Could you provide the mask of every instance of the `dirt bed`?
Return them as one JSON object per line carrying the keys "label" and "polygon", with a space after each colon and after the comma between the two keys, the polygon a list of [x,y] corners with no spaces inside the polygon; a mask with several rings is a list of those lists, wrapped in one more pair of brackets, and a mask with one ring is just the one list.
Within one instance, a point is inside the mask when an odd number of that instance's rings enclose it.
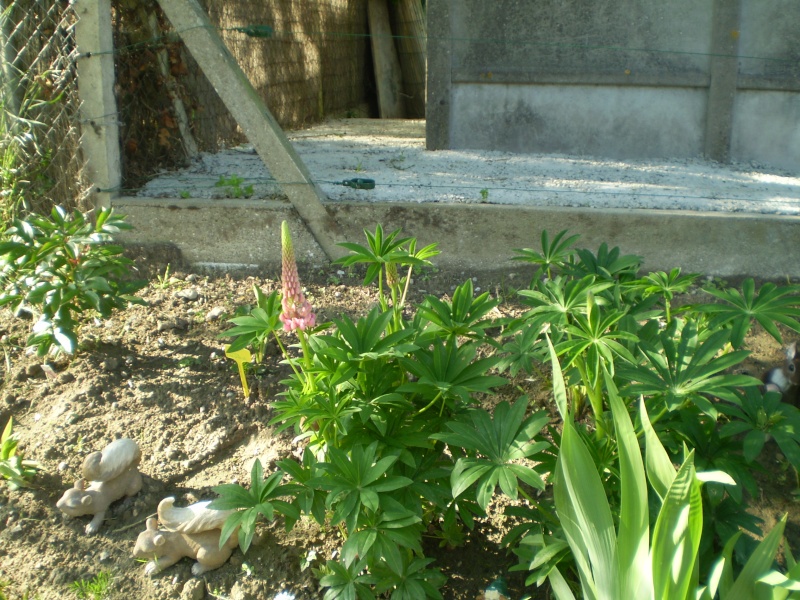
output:
{"label": "dirt bed", "polygon": [[[259,527],[256,542],[245,557],[237,549],[224,567],[194,578],[190,560],[186,559],[153,577],[144,575],[144,565],[132,558],[133,543],[162,498],[174,495],[180,504],[214,497],[211,487],[224,483],[249,481],[249,469],[257,457],[267,466],[281,458],[300,455],[302,449],[289,432],[278,434],[268,424],[272,416],[270,405],[280,391],[285,372],[274,352],[251,379],[252,394],[244,399],[235,364],[225,358],[220,332],[227,328],[224,318],[241,305],[253,303],[253,284],[268,292],[278,287],[277,272],[270,278],[215,276],[180,273],[152,281],[141,293],[148,306],[135,306],[108,321],[84,324],[80,334],[85,346],[74,360],[56,359],[43,370],[40,360],[20,348],[30,324],[2,314],[0,328],[6,359],[0,413],[0,425],[13,415],[21,450],[44,467],[31,489],[13,493],[0,484],[0,576],[7,598],[55,599],[76,597],[70,586],[104,571],[112,575],[108,598],[151,600],[171,598],[273,599],[281,592],[298,599],[320,598],[322,593],[309,567],[323,563],[341,543],[335,534],[304,520],[287,534],[279,521]],[[143,490],[133,498],[115,503],[97,536],[83,534],[88,518],[67,518],[56,509],[56,500],[79,478],[84,457],[119,437],[135,438],[142,450]],[[507,577],[512,598],[522,597],[524,576],[506,573],[515,560],[498,543],[509,525],[502,518],[502,507],[496,507],[479,531],[470,536],[465,547],[445,552],[432,543],[426,550],[450,579],[442,591],[445,598],[473,600],[499,575]],[[364,315],[377,301],[376,289],[360,287],[359,279],[330,269],[302,275],[321,322],[343,314]],[[790,511],[789,538],[797,540],[800,514],[791,500],[792,480],[775,456],[764,479],[765,492],[756,509],[768,528],[785,511]],[[420,302],[423,292],[445,295],[470,274],[437,272],[418,277],[412,302]],[[536,379],[519,379],[500,391],[492,401],[517,398],[521,386],[539,405],[549,405],[549,394]],[[779,347],[769,337],[759,333],[748,342],[754,353],[753,370],[778,360]],[[502,295],[509,293],[509,279],[499,282],[475,280],[474,286]],[[527,592],[545,598],[544,592],[528,588]],[[503,303],[501,312],[514,309]]]}

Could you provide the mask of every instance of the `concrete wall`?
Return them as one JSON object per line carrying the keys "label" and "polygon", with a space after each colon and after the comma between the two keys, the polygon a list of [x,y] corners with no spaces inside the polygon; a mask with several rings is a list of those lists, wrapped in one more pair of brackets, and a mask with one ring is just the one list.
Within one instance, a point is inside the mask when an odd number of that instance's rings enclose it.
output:
{"label": "concrete wall", "polygon": [[800,168],[800,2],[792,0],[544,0],[428,0],[429,51],[427,144],[429,149],[493,149],[520,152],[561,153],[637,159],[706,156],[718,161],[747,161],[788,169]]}

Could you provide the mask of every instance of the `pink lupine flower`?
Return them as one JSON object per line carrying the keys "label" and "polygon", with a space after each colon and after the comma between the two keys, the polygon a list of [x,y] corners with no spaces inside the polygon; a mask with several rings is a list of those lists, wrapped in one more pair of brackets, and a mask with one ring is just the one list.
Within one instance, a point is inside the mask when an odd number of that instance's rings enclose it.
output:
{"label": "pink lupine flower", "polygon": [[310,304],[305,298],[300,285],[295,256],[287,222],[283,221],[281,228],[282,280],[282,312],[279,318],[284,325],[284,330],[290,332],[296,329],[303,331],[307,328],[315,326],[315,315]]}

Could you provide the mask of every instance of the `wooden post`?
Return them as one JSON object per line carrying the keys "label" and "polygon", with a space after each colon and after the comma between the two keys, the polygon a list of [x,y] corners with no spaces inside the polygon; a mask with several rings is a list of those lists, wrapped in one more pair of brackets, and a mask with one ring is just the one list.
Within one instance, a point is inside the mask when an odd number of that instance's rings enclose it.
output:
{"label": "wooden post", "polygon": [[399,61],[401,66],[404,89],[406,96],[406,114],[412,118],[425,118],[426,85],[427,31],[425,12],[422,6],[421,0],[393,0],[391,4],[393,17],[398,30],[399,36],[397,45]]}
{"label": "wooden post", "polygon": [[159,0],[162,9],[211,84],[245,133],[257,152],[327,256],[333,260],[347,253],[334,243],[333,234],[338,232],[338,224],[322,204],[326,196],[313,181],[306,167],[264,103],[243,72],[203,10],[196,0]]}
{"label": "wooden post", "polygon": [[79,96],[81,100],[81,146],[86,162],[87,173],[92,184],[91,197],[96,208],[108,208],[112,198],[118,194],[121,178],[118,115],[114,92],[114,69],[113,42],[110,0],[75,0],[74,9],[78,18],[75,28],[75,35],[79,59],[77,65]]}
{"label": "wooden post", "polygon": [[402,83],[402,74],[391,30],[387,0],[368,0],[368,9],[370,36],[378,98],[380,118],[401,118],[405,116],[403,99],[401,95]]}

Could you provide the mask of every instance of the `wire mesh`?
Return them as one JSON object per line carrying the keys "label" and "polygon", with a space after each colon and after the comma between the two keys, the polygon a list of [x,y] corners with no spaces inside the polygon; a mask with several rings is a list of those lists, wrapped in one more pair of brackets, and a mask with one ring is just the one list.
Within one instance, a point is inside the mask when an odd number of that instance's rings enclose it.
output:
{"label": "wire mesh", "polygon": [[2,84],[0,88],[0,176],[2,183],[0,217],[4,223],[24,211],[46,212],[53,204],[84,208],[89,186],[79,148],[80,134],[80,103],[75,82],[75,52],[74,29],[76,15],[68,3],[49,0],[16,0],[9,3],[2,3],[3,10],[0,16],[0,43],[2,47]]}

